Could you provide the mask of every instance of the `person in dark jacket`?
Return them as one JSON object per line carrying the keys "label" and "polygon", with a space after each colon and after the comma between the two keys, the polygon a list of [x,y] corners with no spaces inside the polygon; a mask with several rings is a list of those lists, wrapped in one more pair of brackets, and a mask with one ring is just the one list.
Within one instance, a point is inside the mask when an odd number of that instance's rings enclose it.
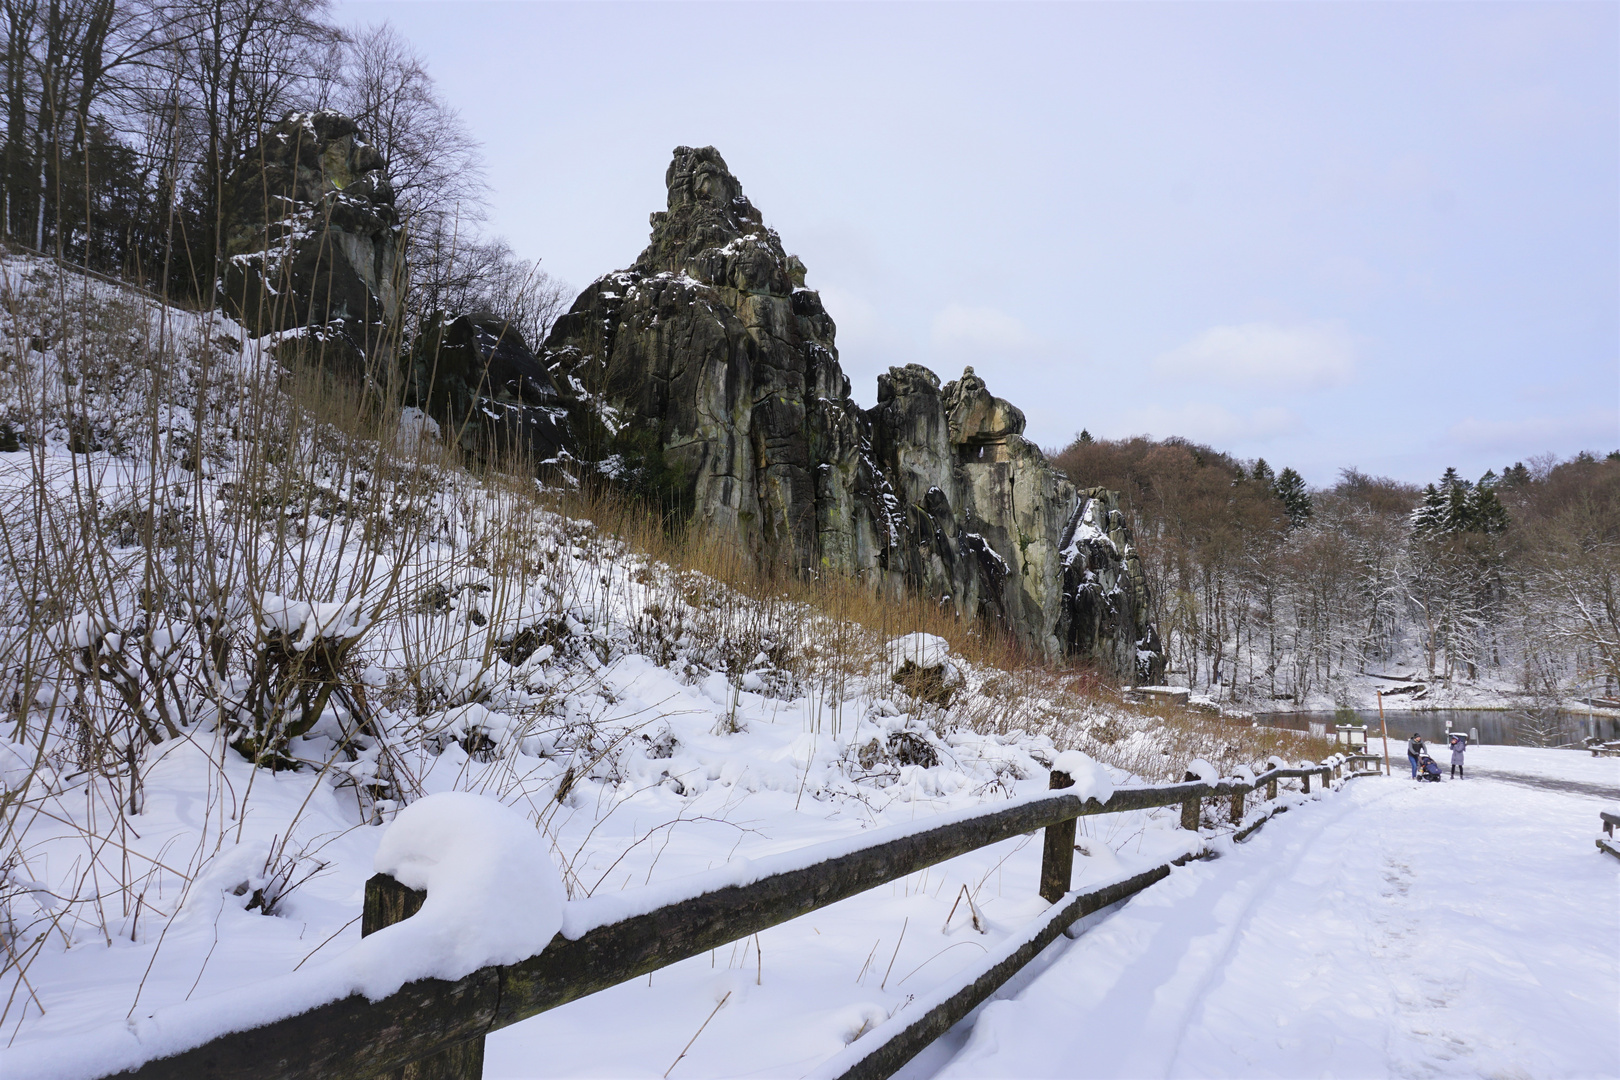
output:
{"label": "person in dark jacket", "polygon": [[1463,778],[1464,755],[1467,747],[1467,736],[1455,733],[1450,736],[1451,762],[1451,778]]}
{"label": "person in dark jacket", "polygon": [[1426,746],[1418,732],[1414,732],[1407,745],[1408,758],[1411,769],[1412,778],[1417,780],[1420,756],[1426,752]]}

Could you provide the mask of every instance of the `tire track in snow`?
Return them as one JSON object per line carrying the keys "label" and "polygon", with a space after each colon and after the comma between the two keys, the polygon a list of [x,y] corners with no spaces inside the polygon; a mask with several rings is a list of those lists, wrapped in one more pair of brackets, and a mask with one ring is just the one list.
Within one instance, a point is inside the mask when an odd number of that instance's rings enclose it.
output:
{"label": "tire track in snow", "polygon": [[[1319,888],[1310,905],[1286,902],[1268,914],[1271,925],[1304,916],[1312,928],[1303,954],[1328,961],[1303,987],[1279,987],[1268,1001],[1266,958],[1249,949],[1227,971],[1214,999],[1229,998],[1245,1007],[1213,1008],[1190,1027],[1189,1049],[1172,1075],[1225,1076],[1388,1076],[1531,1077],[1620,1075],[1620,1033],[1613,1026],[1613,1002],[1620,999],[1620,950],[1592,951],[1591,937],[1620,934],[1620,908],[1602,902],[1613,895],[1617,873],[1586,855],[1585,799],[1480,784],[1446,787],[1382,781],[1362,790],[1365,815],[1347,820],[1341,835],[1324,835],[1312,852],[1323,880],[1300,879],[1301,890]],[[1268,1008],[1276,1017],[1275,1036],[1263,1023]]]}
{"label": "tire track in snow", "polygon": [[[1258,862],[1262,870],[1256,877],[1243,877],[1240,886],[1217,903],[1235,899],[1241,910],[1217,931],[1218,953],[1207,957],[1196,972],[1189,972],[1193,984],[1183,1004],[1169,1015],[1160,1014],[1154,1027],[1161,1029],[1168,1038],[1169,1050],[1164,1059],[1172,1072],[1176,1066],[1191,1019],[1201,1011],[1241,944],[1256,915],[1283,885],[1291,881],[1302,863],[1313,853],[1320,837],[1354,809],[1349,799],[1332,799],[1324,806],[1321,801],[1306,805],[1314,810],[1295,828],[1278,832],[1274,839],[1284,845],[1281,857]],[[1299,813],[1300,807],[1295,807],[1282,821]],[[1156,1004],[1163,993],[1163,989],[1155,997]]]}
{"label": "tire track in snow", "polygon": [[1512,783],[1543,790],[1571,794],[1585,795],[1608,800],[1620,799],[1620,787],[1610,786],[1565,779],[1557,779],[1527,774],[1508,772],[1491,769],[1475,768],[1466,775],[1463,782],[1477,778]]}

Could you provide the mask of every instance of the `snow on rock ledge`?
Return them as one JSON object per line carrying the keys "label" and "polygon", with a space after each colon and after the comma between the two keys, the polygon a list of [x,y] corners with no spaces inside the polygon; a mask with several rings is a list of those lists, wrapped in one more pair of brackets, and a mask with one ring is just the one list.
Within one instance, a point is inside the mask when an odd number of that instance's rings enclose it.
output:
{"label": "snow on rock ledge", "polygon": [[1219,771],[1216,767],[1206,760],[1199,758],[1188,763],[1186,771],[1192,779],[1198,782],[1213,784],[1218,782],[1220,778]]}

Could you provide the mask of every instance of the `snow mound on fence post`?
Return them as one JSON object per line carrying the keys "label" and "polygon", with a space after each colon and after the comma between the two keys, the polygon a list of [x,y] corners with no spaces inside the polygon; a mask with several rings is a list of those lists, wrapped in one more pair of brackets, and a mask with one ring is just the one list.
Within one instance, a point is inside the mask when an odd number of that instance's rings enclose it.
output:
{"label": "snow mound on fence post", "polygon": [[1059,753],[1052,765],[1052,771],[1067,773],[1074,781],[1073,787],[1065,790],[1065,794],[1074,794],[1083,800],[1094,798],[1100,802],[1105,802],[1113,795],[1114,785],[1107,768],[1087,755],[1077,750],[1070,750]]}
{"label": "snow mound on fence post", "polygon": [[1209,762],[1201,758],[1196,758],[1187,764],[1186,771],[1198,782],[1214,784],[1219,781],[1219,770]]}
{"label": "snow mound on fence post", "polygon": [[[14,1049],[0,1047],[0,1076],[85,1080],[133,1070],[147,1062],[198,1047],[223,1034],[262,1026],[360,992],[374,1002],[423,977],[456,981],[487,965],[515,963],[541,952],[561,928],[565,894],[542,837],[532,822],[490,797],[460,791],[429,795],[402,810],[383,836],[375,861],[376,869],[429,894],[417,914],[363,938],[350,950],[304,969],[230,989],[203,999],[180,1002],[85,1032],[43,1039]],[[219,876],[202,881],[205,890],[218,894]]]}
{"label": "snow mound on fence post", "polygon": [[[373,867],[413,889],[426,889],[427,897],[418,913],[361,941],[349,955],[369,997],[384,996],[407,980],[427,976],[455,981],[484,966],[515,963],[540,953],[562,927],[565,894],[558,874],[535,824],[491,797],[464,792],[446,792],[427,796],[401,810],[381,839]],[[394,969],[403,963],[410,967],[402,979]]]}

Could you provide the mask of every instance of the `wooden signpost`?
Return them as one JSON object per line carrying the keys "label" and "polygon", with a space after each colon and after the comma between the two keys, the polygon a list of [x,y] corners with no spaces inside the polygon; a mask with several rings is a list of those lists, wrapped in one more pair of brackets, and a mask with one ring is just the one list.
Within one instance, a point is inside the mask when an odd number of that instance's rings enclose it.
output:
{"label": "wooden signpost", "polygon": [[1387,732],[1387,724],[1382,703],[1382,690],[1376,690],[1383,739],[1386,770],[1386,775],[1392,775],[1390,763]]}

